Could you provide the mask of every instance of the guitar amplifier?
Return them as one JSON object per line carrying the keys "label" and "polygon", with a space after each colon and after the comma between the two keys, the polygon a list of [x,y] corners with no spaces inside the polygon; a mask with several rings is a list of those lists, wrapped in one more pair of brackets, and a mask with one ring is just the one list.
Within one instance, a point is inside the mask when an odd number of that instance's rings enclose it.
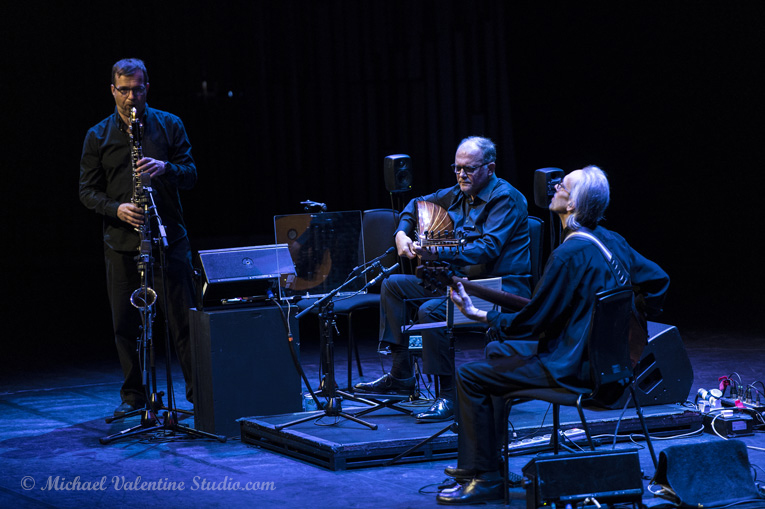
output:
{"label": "guitar amplifier", "polygon": [[202,251],[198,251],[202,274],[200,309],[235,304],[254,304],[266,302],[270,298],[282,299],[282,288],[289,288],[295,279],[295,268],[286,244],[267,245]]}

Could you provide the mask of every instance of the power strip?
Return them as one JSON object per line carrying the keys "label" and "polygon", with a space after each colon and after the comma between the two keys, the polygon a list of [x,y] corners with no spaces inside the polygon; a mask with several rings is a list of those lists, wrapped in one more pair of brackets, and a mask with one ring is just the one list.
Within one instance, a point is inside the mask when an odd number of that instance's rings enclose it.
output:
{"label": "power strip", "polygon": [[[550,448],[552,444],[552,434],[546,434],[537,436],[526,438],[512,442],[508,444],[508,455],[523,454],[531,452],[539,452]],[[584,430],[577,428],[572,428],[561,432],[562,436],[560,441],[568,440],[575,443],[577,442],[586,441],[586,434]]]}
{"label": "power strip", "polygon": [[551,435],[549,434],[542,435],[526,438],[508,443],[508,455],[519,454],[524,454],[530,452],[538,452],[549,448],[551,443]]}
{"label": "power strip", "polygon": [[577,428],[572,428],[562,432],[565,438],[573,442],[586,441],[587,437],[586,433],[584,430]]}
{"label": "power strip", "polygon": [[[727,397],[719,398],[723,406],[733,408],[741,408],[746,409],[753,410],[758,413],[762,413],[765,412],[765,406],[762,405],[755,402],[748,402],[745,400],[736,399]],[[739,407],[736,403],[739,402],[742,406]]]}

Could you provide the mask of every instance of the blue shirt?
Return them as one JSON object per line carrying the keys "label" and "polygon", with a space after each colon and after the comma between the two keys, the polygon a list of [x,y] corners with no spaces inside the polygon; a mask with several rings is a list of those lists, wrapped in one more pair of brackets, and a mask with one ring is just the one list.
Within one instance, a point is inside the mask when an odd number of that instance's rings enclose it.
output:
{"label": "blue shirt", "polygon": [[454,228],[466,230],[470,238],[460,250],[438,250],[439,259],[455,265],[463,274],[471,277],[502,277],[504,291],[524,297],[531,296],[530,244],[527,205],[525,197],[505,180],[492,175],[487,184],[472,200],[456,185],[410,201],[402,213],[397,231],[402,231],[409,235],[418,228],[416,202],[422,200],[434,203],[445,209],[452,220]]}

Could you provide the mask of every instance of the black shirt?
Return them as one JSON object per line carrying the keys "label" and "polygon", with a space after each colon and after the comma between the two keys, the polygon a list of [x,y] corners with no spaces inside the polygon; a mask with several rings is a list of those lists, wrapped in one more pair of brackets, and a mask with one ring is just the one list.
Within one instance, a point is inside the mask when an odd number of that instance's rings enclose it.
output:
{"label": "black shirt", "polygon": [[[488,313],[488,324],[500,330],[506,339],[539,339],[537,354],[548,373],[559,385],[570,388],[585,388],[589,386],[588,374],[580,372],[584,362],[587,333],[597,293],[619,286],[599,248],[589,240],[572,237],[555,249],[548,259],[543,276],[535,289],[531,302],[518,312],[505,314],[494,311]],[[592,233],[610,250],[630,276],[630,282],[640,297],[644,313],[650,318],[660,314],[670,278],[658,265],[639,254],[618,234],[599,226]]]}
{"label": "black shirt", "polygon": [[[80,201],[88,208],[104,216],[104,242],[109,248],[120,251],[137,250],[139,236],[133,227],[117,218],[117,211],[120,204],[131,201],[133,190],[131,151],[127,127],[115,108],[115,112],[88,130],[84,141],[80,167],[79,192]],[[166,172],[151,182],[158,214],[167,230],[167,240],[171,243],[187,235],[178,190],[193,188],[197,178],[197,170],[191,154],[191,146],[181,119],[175,115],[146,106],[142,122],[144,129],[141,143],[144,157],[149,157],[166,162]]]}

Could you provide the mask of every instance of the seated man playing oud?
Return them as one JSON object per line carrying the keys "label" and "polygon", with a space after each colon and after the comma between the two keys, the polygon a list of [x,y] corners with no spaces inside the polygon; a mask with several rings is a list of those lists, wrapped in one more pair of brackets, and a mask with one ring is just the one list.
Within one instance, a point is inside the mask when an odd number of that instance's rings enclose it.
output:
{"label": "seated man playing oud", "polygon": [[[524,196],[506,181],[496,176],[496,148],[491,140],[481,137],[468,137],[458,146],[452,168],[457,180],[456,185],[410,201],[402,213],[395,237],[399,256],[450,262],[462,276],[479,277],[502,277],[504,291],[524,297],[530,297],[531,285],[527,202]],[[414,275],[394,275],[384,281],[381,290],[380,342],[389,344],[392,355],[392,367],[389,373],[374,382],[357,384],[355,388],[358,393],[382,395],[412,395],[415,383],[407,338],[402,332],[402,326],[407,324],[405,299],[421,299],[418,314],[420,324],[445,321],[446,298],[424,288]],[[439,376],[440,385],[439,397],[428,410],[415,416],[418,422],[442,421],[453,417],[455,393],[454,378],[454,362],[445,330],[441,328],[423,329],[423,369],[425,373]],[[416,201],[432,202],[445,210],[456,229],[468,232],[469,238],[462,249],[429,249],[411,238],[419,225]]]}
{"label": "seated man playing oud", "polygon": [[[457,384],[459,415],[458,468],[447,468],[447,474],[462,480],[458,487],[442,491],[436,496],[439,504],[467,504],[503,498],[503,484],[499,470],[500,443],[495,430],[495,415],[492,396],[500,396],[512,390],[531,387],[563,387],[587,393],[590,385],[589,373],[582,369],[586,356],[587,333],[597,293],[622,286],[598,245],[589,239],[571,233],[577,231],[589,233],[602,242],[617,260],[636,292],[636,303],[645,317],[659,314],[669,283],[669,277],[658,265],[639,254],[619,235],[598,225],[609,202],[609,185],[605,173],[594,165],[569,173],[557,187],[549,209],[558,214],[565,229],[563,242],[551,255],[530,302],[517,313],[486,312],[476,309],[460,283],[451,298],[469,318],[487,323],[501,333],[504,348],[490,344],[486,350],[495,353],[485,360],[467,363],[459,367]],[[530,356],[512,355],[513,340],[538,338],[537,354]],[[503,349],[508,355],[497,355]]]}

